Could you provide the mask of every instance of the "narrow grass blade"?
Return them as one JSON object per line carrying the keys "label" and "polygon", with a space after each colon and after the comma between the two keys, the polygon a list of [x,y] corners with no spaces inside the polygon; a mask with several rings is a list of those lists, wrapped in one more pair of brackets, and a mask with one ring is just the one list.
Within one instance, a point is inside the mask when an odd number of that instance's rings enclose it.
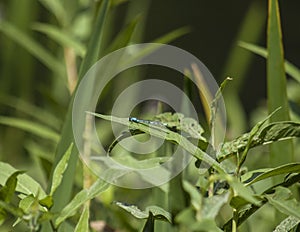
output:
{"label": "narrow grass blade", "polygon": [[290,163],[292,164],[288,164],[277,167],[276,168],[270,169],[262,173],[250,181],[251,182],[246,183],[246,186],[252,185],[252,184],[265,179],[268,178],[279,175],[284,174],[296,173],[300,173],[300,163]]}
{"label": "narrow grass blade", "polygon": [[79,79],[81,79],[92,65],[96,62],[99,57],[99,55],[101,47],[101,42],[103,35],[103,31],[105,19],[109,8],[109,0],[103,0],[101,4],[101,8],[100,8],[96,22],[94,27],[94,31],[89,42],[89,43],[86,55],[81,65],[79,75]]}
{"label": "narrow grass blade", "polygon": [[46,8],[56,17],[60,24],[65,25],[67,21],[65,20],[67,20],[66,15],[67,17],[67,11],[65,8],[64,10],[63,1],[57,0],[39,0],[40,3],[44,5],[45,9]]}
{"label": "narrow grass blade", "polygon": [[[109,0],[102,0],[101,6],[97,20],[94,27],[93,33],[91,37],[86,55],[81,65],[79,77],[79,82],[81,79],[92,65],[96,62],[100,51],[101,43],[101,39],[103,32],[103,26],[104,22],[109,6]],[[54,195],[54,200],[57,204],[53,206],[52,210],[57,211],[62,210],[69,200],[71,196],[71,194],[73,183],[74,175],[78,158],[78,153],[77,149],[73,149],[72,153],[70,158],[68,167],[63,178],[62,184],[58,187]],[[58,163],[66,150],[70,144],[70,143],[74,142],[72,127],[72,107],[73,101],[71,101],[69,106],[68,111],[65,122],[63,128],[61,139],[57,148],[56,156],[55,157],[54,166]]]}
{"label": "narrow grass blade", "polygon": [[62,122],[55,116],[49,112],[30,103],[20,98],[18,98],[11,96],[2,96],[1,94],[0,99],[0,103],[4,105],[6,105],[26,114],[36,119],[50,127],[58,131],[60,129]]}
{"label": "narrow grass blade", "polygon": [[[268,53],[266,49],[260,46],[258,46],[254,44],[244,42],[240,41],[242,42],[239,42],[239,46],[254,53],[263,57],[266,58],[268,57]],[[284,63],[285,70],[288,75],[289,75],[300,84],[300,69],[291,63],[287,60],[285,60]]]}
{"label": "narrow grass blade", "polygon": [[65,48],[66,47],[72,47],[78,56],[83,57],[86,51],[84,45],[82,44],[78,41],[71,37],[71,36],[61,29],[55,26],[49,24],[37,23],[36,23],[31,27],[35,30],[45,34],[50,38],[55,41],[60,45]]}
{"label": "narrow grass blade", "polygon": [[129,44],[130,41],[132,37],[134,31],[140,19],[140,17],[136,17],[120,32],[112,42],[108,48],[106,49],[105,54],[107,54],[123,47],[124,47]]}
{"label": "narrow grass blade", "polygon": [[1,124],[14,127],[25,131],[45,139],[52,141],[56,143],[58,142],[60,137],[58,133],[57,133],[51,129],[41,124],[28,120],[17,118],[0,116],[0,124]]}
{"label": "narrow grass blade", "polygon": [[[289,106],[287,97],[286,86],[286,78],[284,66],[284,57],[282,41],[282,36],[280,18],[278,0],[269,0],[268,30],[267,48],[268,52],[267,67],[267,85],[268,107],[269,113],[273,112],[273,111],[279,107],[281,107],[280,111],[269,120],[272,122],[289,120]],[[292,141],[286,141],[270,145],[270,155],[272,167],[289,162],[292,162],[294,158],[293,151],[293,146]]]}
{"label": "narrow grass blade", "polygon": [[65,75],[65,69],[64,65],[45,49],[38,43],[35,41],[30,37],[24,33],[22,32],[13,25],[8,22],[2,21],[0,23],[0,31],[1,31],[7,36],[17,43],[25,49],[47,67],[56,74],[60,77],[64,77]]}

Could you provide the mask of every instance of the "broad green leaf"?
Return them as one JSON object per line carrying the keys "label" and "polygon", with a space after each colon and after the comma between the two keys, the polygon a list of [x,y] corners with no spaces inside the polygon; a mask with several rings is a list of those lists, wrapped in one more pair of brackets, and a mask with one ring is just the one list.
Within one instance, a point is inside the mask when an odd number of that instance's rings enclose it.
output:
{"label": "broad green leaf", "polygon": [[77,193],[70,203],[66,205],[63,209],[59,214],[55,221],[55,225],[56,227],[59,225],[69,217],[73,216],[77,211],[77,209],[85,203],[85,202],[94,198],[109,187],[109,184],[100,179],[99,179],[88,189],[84,189]]}
{"label": "broad green leaf", "polygon": [[[289,111],[289,105],[287,97],[287,93],[286,78],[284,66],[284,54],[283,50],[282,37],[280,17],[278,0],[268,0],[268,11],[269,13],[268,18],[267,49],[268,53],[267,66],[267,96],[268,110],[270,114],[272,112],[279,107],[281,107],[281,109],[277,114],[270,118],[270,122],[283,121],[290,120]],[[294,157],[293,150],[293,145],[292,141],[286,141],[270,145],[270,161],[272,166],[277,166],[289,162],[293,162]],[[285,154],[284,156],[281,154]]]}
{"label": "broad green leaf", "polygon": [[135,217],[139,219],[145,219],[149,217],[150,212],[151,212],[155,220],[160,220],[167,221],[171,223],[172,222],[172,218],[171,214],[160,207],[156,206],[148,206],[145,210],[145,211],[140,210],[137,206],[128,204],[126,203],[119,202],[115,202],[116,205],[130,213]]}
{"label": "broad green leaf", "polygon": [[276,229],[272,232],[283,232],[290,231],[300,223],[300,219],[297,218],[293,216],[290,216],[286,218],[275,228]]}
{"label": "broad green leaf", "polygon": [[56,190],[57,188],[61,183],[63,176],[64,173],[68,165],[68,163],[73,147],[73,142],[69,147],[65,153],[62,158],[57,165],[54,170],[52,181],[51,189],[50,192],[50,196],[52,196]]}
{"label": "broad green leaf", "polygon": [[15,42],[17,43],[25,49],[31,54],[57,75],[60,77],[64,77],[66,73],[65,70],[65,66],[50,53],[39,44],[30,37],[8,22],[2,21],[0,23],[0,31],[1,31],[7,36]]}
{"label": "broad green leaf", "polygon": [[292,197],[292,195],[291,191],[287,188],[286,188],[279,186],[280,187],[276,187],[275,192],[274,194],[266,194],[265,196],[270,204],[276,208],[276,209],[285,214],[291,216],[293,216],[300,220],[300,204],[296,199]]}
{"label": "broad green leaf", "polygon": [[[79,82],[93,64],[97,61],[101,46],[101,40],[103,32],[103,25],[105,20],[106,14],[109,8],[109,0],[103,0],[97,17],[91,38],[89,42],[88,49],[84,59],[81,64],[79,75]],[[73,149],[69,162],[69,164],[62,181],[62,184],[58,187],[56,193],[53,195],[55,204],[52,209],[54,211],[58,211],[62,210],[69,201],[71,194],[73,185],[74,175],[76,170],[78,157],[77,153],[78,153],[77,149]],[[65,122],[63,126],[61,137],[58,145],[55,157],[54,166],[60,161],[64,153],[70,144],[70,143],[74,142],[72,126],[72,113],[73,99],[69,105],[69,106]],[[83,101],[88,99],[82,99]]]}
{"label": "broad green leaf", "polygon": [[24,198],[20,200],[19,204],[19,208],[23,210],[26,213],[30,213],[30,209],[32,205],[33,205],[36,200],[36,197],[35,199],[34,195],[31,194],[29,195]]}
{"label": "broad green leaf", "polygon": [[[249,148],[255,147],[260,145],[264,145],[272,143],[278,141],[289,139],[293,137],[300,137],[300,123],[288,121],[284,122],[278,122],[272,123],[266,126],[253,138]],[[251,134],[247,133],[231,141],[223,143],[221,148],[217,156],[217,160],[221,162],[222,161],[237,154],[242,152],[245,149],[250,136]]]}
{"label": "broad green leaf", "polygon": [[[228,192],[220,195],[215,195],[211,197],[205,198],[204,199],[203,203],[203,207],[201,211],[202,219],[215,219],[221,209],[221,207],[227,203],[229,198],[229,194]],[[252,201],[252,198],[251,199]]]}
{"label": "broad green leaf", "polygon": [[292,173],[300,173],[300,163],[293,163],[284,165],[274,168],[270,169],[267,171],[262,173],[246,184],[246,186],[252,185],[254,183],[264,179],[278,175]]}
{"label": "broad green leaf", "polygon": [[55,26],[48,24],[36,23],[33,25],[33,29],[37,31],[41,32],[47,35],[47,36],[55,41],[64,48],[68,47],[74,49],[75,53],[81,57],[83,57],[86,51],[84,45],[82,44],[78,41],[71,37],[71,36],[61,29]]}
{"label": "broad green leaf", "polygon": [[[266,49],[262,47],[249,43],[244,42],[240,42],[239,45],[240,46],[252,52],[265,58],[267,58],[268,54]],[[289,61],[285,60],[284,65],[286,73],[288,74],[298,82],[300,83],[300,72],[299,68],[298,68],[291,63]]]}
{"label": "broad green leaf", "polygon": [[224,168],[217,162],[207,154],[197,147],[191,142],[187,139],[179,134],[168,129],[167,128],[153,125],[147,125],[139,123],[130,122],[127,118],[119,118],[114,116],[110,116],[89,112],[87,112],[97,117],[110,121],[122,124],[123,125],[127,126],[131,129],[135,130],[139,130],[152,135],[153,136],[172,142],[179,145],[188,152],[196,158],[202,160],[212,166],[221,173],[225,174],[226,172]]}
{"label": "broad green leaf", "polygon": [[232,179],[229,183],[232,188],[234,192],[234,196],[238,196],[255,205],[259,205],[260,203],[259,199],[254,196],[254,195],[249,188],[246,188],[242,183],[235,179]]}
{"label": "broad green leaf", "polygon": [[14,195],[16,188],[18,180],[17,178],[19,175],[24,173],[24,171],[16,171],[12,174],[11,174],[5,183],[5,184],[0,190],[0,199],[3,201],[7,203],[9,203]]}
{"label": "broad green leaf", "polygon": [[25,131],[40,137],[54,142],[58,142],[60,135],[53,130],[41,124],[28,120],[17,118],[0,116],[0,124],[1,124],[14,127]]}
{"label": "broad green leaf", "polygon": [[[38,200],[36,196],[35,198],[32,194],[30,195],[29,195],[20,200],[19,205],[19,207],[25,214],[30,215],[36,214],[40,213],[38,212],[41,208]],[[25,219],[20,217],[14,222],[13,227],[14,227],[22,221]]]}
{"label": "broad green leaf", "polygon": [[[17,187],[16,185],[16,191],[22,193],[26,195],[31,195],[32,193],[35,197],[38,193],[40,198],[41,197],[47,196],[46,195],[41,186],[33,179],[29,176],[25,174],[23,174],[18,177]],[[17,170],[8,164],[3,162],[0,162],[0,185],[4,186],[6,181],[13,173],[17,171]]]}
{"label": "broad green leaf", "polygon": [[77,232],[88,232],[89,230],[89,208],[86,206],[85,206],[79,220],[77,225],[76,226],[74,231]]}

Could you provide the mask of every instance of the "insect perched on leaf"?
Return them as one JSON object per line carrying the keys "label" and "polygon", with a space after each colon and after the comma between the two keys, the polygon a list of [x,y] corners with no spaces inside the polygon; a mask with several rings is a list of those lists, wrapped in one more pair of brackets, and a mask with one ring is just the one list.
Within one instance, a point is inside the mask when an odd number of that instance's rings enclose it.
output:
{"label": "insect perched on leaf", "polygon": [[162,126],[176,132],[183,132],[187,137],[204,140],[206,139],[201,135],[205,132],[201,126],[196,120],[192,118],[186,117],[181,113],[175,113],[167,112],[165,113],[159,114],[153,117],[153,120],[148,120],[138,119],[134,117],[129,117],[129,121],[137,123],[141,123],[151,125],[158,126]]}

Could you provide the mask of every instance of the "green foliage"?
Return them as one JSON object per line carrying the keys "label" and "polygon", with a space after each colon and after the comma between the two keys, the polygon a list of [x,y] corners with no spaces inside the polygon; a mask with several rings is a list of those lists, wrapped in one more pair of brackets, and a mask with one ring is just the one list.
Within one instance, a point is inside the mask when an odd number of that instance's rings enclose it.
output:
{"label": "green foliage", "polygon": [[[121,231],[231,231],[244,230],[243,225],[257,226],[257,220],[250,216],[258,215],[265,220],[269,212],[266,206],[286,216],[277,219],[271,227],[278,231],[296,231],[300,223],[300,208],[298,188],[300,179],[300,164],[294,157],[292,143],[295,143],[295,156],[299,155],[300,122],[290,120],[290,103],[287,96],[286,73],[297,81],[291,84],[299,84],[300,78],[299,69],[284,59],[278,0],[269,0],[267,49],[249,43],[239,42],[240,46],[267,59],[267,80],[269,116],[262,118],[246,133],[240,133],[246,122],[237,95],[242,81],[229,78],[225,79],[208,109],[210,114],[207,125],[180,113],[162,112],[160,107],[146,116],[139,110],[140,120],[131,120],[117,117],[106,112],[102,114],[88,112],[87,116],[96,116],[99,135],[107,144],[107,154],[120,163],[124,162],[131,167],[148,169],[166,162],[170,159],[170,151],[176,148],[193,156],[192,162],[184,171],[168,183],[149,190],[130,190],[112,186],[100,178],[96,179],[78,158],[78,151],[74,141],[72,127],[72,112],[74,91],[90,67],[102,56],[133,43],[135,33],[143,34],[139,26],[143,15],[129,15],[124,25],[118,25],[118,31],[106,23],[114,21],[119,6],[123,4],[129,7],[128,12],[135,11],[141,1],[111,0],[94,1],[48,0],[39,0],[39,9],[48,13],[43,22],[32,22],[28,27],[35,33],[29,33],[14,22],[1,16],[0,23],[1,40],[9,39],[9,43],[17,45],[46,67],[33,66],[36,70],[26,73],[48,77],[46,87],[41,87],[37,80],[32,90],[38,91],[36,101],[30,101],[31,92],[27,93],[25,88],[19,87],[20,96],[8,91],[1,92],[0,125],[6,129],[0,132],[0,150],[5,161],[12,162],[13,166],[5,162],[0,162],[0,224],[4,231],[73,231],[80,232],[104,230]],[[228,96],[229,105],[232,99],[234,103],[230,108],[231,124],[229,130],[239,131],[240,135],[221,144],[208,137],[217,135],[215,126],[219,100],[226,86],[229,91],[236,87]],[[118,143],[132,136],[143,139],[150,135],[165,140],[162,148],[147,157],[125,151]],[[264,13],[260,7],[260,16],[253,21],[258,4],[253,4],[241,30],[242,40],[251,36],[251,42],[257,40],[260,29],[253,29],[255,22],[262,22]],[[181,27],[153,40],[154,43],[168,43],[190,32],[189,27]],[[239,53],[234,48],[228,62],[228,75],[235,68],[240,75],[244,75],[250,58],[241,61],[241,67],[234,66]],[[112,140],[112,134],[106,126],[106,122],[120,124],[129,128]],[[5,147],[18,147],[27,148],[20,156],[5,153]],[[108,102],[119,84],[112,83],[108,86],[104,98]],[[132,59],[138,59],[153,52],[157,48],[150,45]],[[263,161],[267,155],[261,149],[271,144],[271,164]],[[3,53],[3,60],[18,59],[7,47]],[[7,135],[25,132],[18,143]],[[192,96],[194,90],[185,86],[184,90],[188,96]],[[161,175],[153,172],[151,181],[155,182]],[[23,69],[36,64],[24,61]],[[201,164],[210,166],[204,173]],[[6,73],[2,79],[12,78]],[[92,226],[101,223],[101,229]],[[126,80],[119,85],[131,83]],[[171,170],[166,169],[165,173],[170,174]],[[140,76],[134,75],[136,82]],[[16,9],[13,15],[19,15]],[[269,181],[276,177],[276,182]],[[244,27],[249,29],[246,34]],[[10,6],[14,3],[4,3]]]}

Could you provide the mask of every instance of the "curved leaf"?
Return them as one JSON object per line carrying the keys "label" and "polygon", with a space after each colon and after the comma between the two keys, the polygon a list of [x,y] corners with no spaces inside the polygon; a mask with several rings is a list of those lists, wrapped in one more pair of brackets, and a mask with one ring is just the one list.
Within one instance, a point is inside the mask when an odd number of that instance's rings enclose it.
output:
{"label": "curved leaf", "polygon": [[[273,142],[289,139],[293,137],[300,137],[300,123],[291,121],[282,122],[278,122],[272,123],[266,126],[253,138],[251,143],[250,148],[256,147],[257,146],[269,144]],[[222,161],[237,154],[242,152],[246,147],[251,133],[247,133],[231,141],[224,143],[221,148],[217,156],[217,160],[221,162]]]}
{"label": "curved leaf", "polygon": [[0,124],[15,127],[40,137],[46,139],[50,140],[56,143],[59,139],[60,137],[58,133],[57,133],[53,130],[41,124],[34,122],[28,120],[10,117],[8,117],[0,116]]}
{"label": "curved leaf", "polygon": [[202,160],[212,166],[218,171],[223,174],[227,173],[226,172],[222,165],[217,162],[211,157],[200,149],[187,139],[179,134],[168,129],[168,128],[152,125],[150,124],[148,125],[140,123],[131,122],[126,118],[120,118],[113,116],[104,115],[91,112],[86,112],[98,117],[110,121],[114,122],[119,123],[128,127],[135,130],[139,130],[152,135],[153,136],[175,143],[179,145],[188,152],[196,158]]}

